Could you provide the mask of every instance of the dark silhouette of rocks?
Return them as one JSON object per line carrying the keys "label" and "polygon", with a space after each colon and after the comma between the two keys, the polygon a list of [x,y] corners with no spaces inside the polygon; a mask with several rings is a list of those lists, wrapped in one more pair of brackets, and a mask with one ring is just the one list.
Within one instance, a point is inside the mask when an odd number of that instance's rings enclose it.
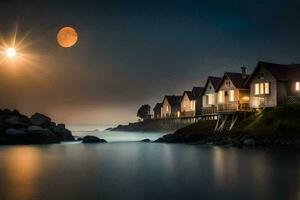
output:
{"label": "dark silhouette of rocks", "polygon": [[151,142],[151,140],[147,138],[148,139],[144,139],[140,141],[143,142],[147,143],[145,142]]}
{"label": "dark silhouette of rocks", "polygon": [[33,125],[46,127],[51,125],[51,119],[48,117],[44,115],[39,113],[34,113],[36,114],[32,115],[29,121],[30,124]]}
{"label": "dark silhouette of rocks", "polygon": [[0,144],[45,144],[58,143],[62,141],[74,141],[71,131],[65,128],[65,124],[60,124],[56,125],[56,123],[51,121],[51,118],[39,113],[36,113],[29,118],[25,115],[21,114],[17,110],[11,111],[7,109],[3,110],[0,109]]}
{"label": "dark silhouette of rocks", "polygon": [[103,139],[101,139],[95,136],[85,136],[82,141],[82,143],[107,143],[107,141]]}

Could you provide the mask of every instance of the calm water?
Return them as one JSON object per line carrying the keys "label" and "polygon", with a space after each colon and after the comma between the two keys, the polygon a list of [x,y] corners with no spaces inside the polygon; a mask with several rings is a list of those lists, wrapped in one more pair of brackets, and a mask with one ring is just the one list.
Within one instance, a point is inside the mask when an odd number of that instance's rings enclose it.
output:
{"label": "calm water", "polygon": [[[163,199],[252,199],[300,199],[300,152],[286,151],[279,151],[196,146],[188,145],[141,143],[137,142],[113,142],[108,144],[79,144],[69,143],[40,146],[20,146],[0,147],[0,199],[23,200],[35,199],[42,200],[69,200],[134,199],[142,200]],[[117,141],[117,135],[122,133],[118,133],[110,140]],[[134,134],[133,132],[129,139],[131,141]],[[145,133],[142,138],[148,137]],[[154,135],[150,133],[149,138]],[[140,139],[140,135],[135,137]]]}

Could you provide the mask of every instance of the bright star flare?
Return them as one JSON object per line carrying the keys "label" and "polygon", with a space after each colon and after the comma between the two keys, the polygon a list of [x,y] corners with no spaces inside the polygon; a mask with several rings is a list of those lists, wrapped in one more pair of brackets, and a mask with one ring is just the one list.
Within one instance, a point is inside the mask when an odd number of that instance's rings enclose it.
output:
{"label": "bright star flare", "polygon": [[14,58],[16,56],[16,52],[15,48],[8,48],[6,51],[6,56],[9,58]]}

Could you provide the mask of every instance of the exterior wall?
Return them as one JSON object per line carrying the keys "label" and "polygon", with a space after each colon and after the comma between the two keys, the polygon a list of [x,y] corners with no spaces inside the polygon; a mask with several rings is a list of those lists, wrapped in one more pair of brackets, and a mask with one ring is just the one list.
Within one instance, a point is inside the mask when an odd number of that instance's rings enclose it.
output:
{"label": "exterior wall", "polygon": [[202,96],[200,96],[196,98],[196,104],[195,102],[196,106],[195,104],[196,109],[195,113],[196,111],[195,115],[200,115],[202,111]]}
{"label": "exterior wall", "polygon": [[157,119],[161,118],[162,114],[161,113],[161,108],[159,109],[154,110],[154,118]]}
{"label": "exterior wall", "polygon": [[171,117],[180,117],[180,111],[181,107],[179,106],[172,106],[171,109]]}
{"label": "exterior wall", "polygon": [[180,106],[171,106],[168,101],[167,99],[164,99],[161,111],[161,114],[162,118],[179,117],[180,115],[180,108],[181,110]]}
{"label": "exterior wall", "polygon": [[[253,76],[253,78],[250,84],[250,107],[253,108],[274,107],[278,106],[277,105],[277,96],[285,95],[284,92],[286,90],[283,85],[279,86],[277,83],[276,79],[272,76],[272,74],[267,71],[264,67],[261,67]],[[269,82],[269,87],[270,89],[269,94],[265,94],[255,95],[255,83],[266,83],[264,82]],[[263,75],[263,77],[260,76],[261,72]]]}
{"label": "exterior wall", "polygon": [[165,98],[163,102],[162,108],[161,110],[161,114],[162,118],[167,118],[171,116],[171,107],[169,103],[166,98]]}
{"label": "exterior wall", "polygon": [[196,102],[195,100],[190,100],[187,94],[185,93],[181,101],[181,116],[195,116],[195,112]]}
{"label": "exterior wall", "polygon": [[[235,87],[228,77],[226,77],[222,83],[221,88],[220,86],[219,91],[224,91],[224,98],[223,102],[220,102],[220,99],[218,94],[217,96],[217,102],[218,106],[220,104],[237,104],[238,102],[238,93],[239,91]],[[228,91],[230,90],[234,90],[234,101],[229,101],[229,93]],[[228,84],[225,83],[228,82]]]}
{"label": "exterior wall", "polygon": [[[236,110],[241,109],[248,109],[249,105],[249,101],[250,99],[249,94],[249,90],[247,89],[238,89],[236,88],[228,77],[226,77],[222,83],[220,87],[218,92],[220,91],[224,91],[223,101],[221,103],[220,101],[218,93],[217,96],[218,111]],[[230,100],[230,96],[229,91],[230,91],[233,90],[234,92],[234,96],[233,101]]]}
{"label": "exterior wall", "polygon": [[[215,92],[215,89],[212,84],[210,80],[209,82],[206,89],[203,94],[202,99],[202,106],[205,107],[212,107],[214,104],[216,107],[217,103],[217,96]],[[209,94],[213,94],[214,98],[214,101],[212,105],[208,104],[208,102],[207,95]]]}

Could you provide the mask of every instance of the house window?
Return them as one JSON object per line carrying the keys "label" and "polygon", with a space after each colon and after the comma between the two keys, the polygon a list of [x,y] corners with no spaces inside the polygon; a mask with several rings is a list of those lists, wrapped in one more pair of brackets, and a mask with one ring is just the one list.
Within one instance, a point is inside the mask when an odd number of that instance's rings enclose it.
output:
{"label": "house window", "polygon": [[229,90],[229,101],[234,101],[234,90]]}
{"label": "house window", "polygon": [[169,106],[167,104],[166,109],[167,113],[169,110]]}
{"label": "house window", "polygon": [[266,94],[270,94],[270,84],[269,82],[266,82],[262,83],[255,83],[254,94],[257,95]]}
{"label": "house window", "polygon": [[259,95],[259,83],[256,83],[255,86],[255,95]]}
{"label": "house window", "polygon": [[227,80],[226,79],[225,84],[227,87],[230,87],[230,82],[231,81]]}
{"label": "house window", "polygon": [[300,82],[296,82],[296,91],[300,91]]}
{"label": "house window", "polygon": [[208,94],[207,97],[208,97],[208,101],[207,101],[209,105],[213,105],[214,103],[214,94]]}
{"label": "house window", "polygon": [[195,110],[195,101],[191,101],[190,105],[190,109],[193,110]]}
{"label": "house window", "polygon": [[260,94],[264,94],[264,83],[260,83]]}
{"label": "house window", "polygon": [[220,103],[224,103],[224,91],[219,91],[218,94],[218,102]]}
{"label": "house window", "polygon": [[265,84],[264,82],[264,87],[265,85],[264,90],[265,94],[269,94],[270,92],[269,84],[267,81]]}

